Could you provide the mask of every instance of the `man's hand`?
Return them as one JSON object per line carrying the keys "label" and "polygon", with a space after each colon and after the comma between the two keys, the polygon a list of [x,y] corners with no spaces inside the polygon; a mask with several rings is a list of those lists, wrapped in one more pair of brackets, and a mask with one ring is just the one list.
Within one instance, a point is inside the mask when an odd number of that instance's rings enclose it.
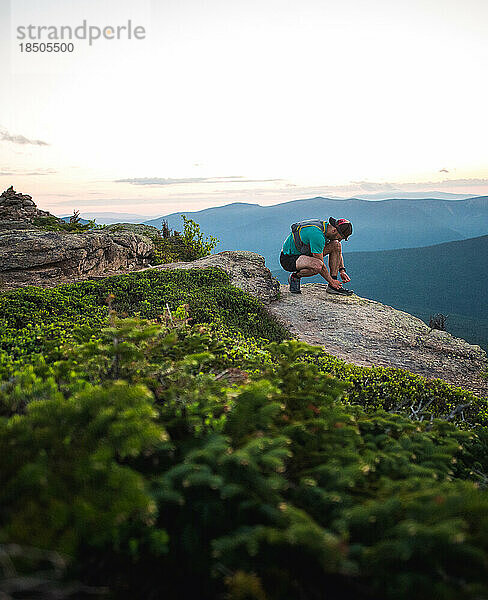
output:
{"label": "man's hand", "polygon": [[330,280],[329,285],[335,289],[339,289],[342,287],[342,283],[341,282],[337,280],[331,279],[331,282]]}
{"label": "man's hand", "polygon": [[340,271],[340,275],[343,282],[346,283],[351,281],[350,277],[347,275],[346,271]]}

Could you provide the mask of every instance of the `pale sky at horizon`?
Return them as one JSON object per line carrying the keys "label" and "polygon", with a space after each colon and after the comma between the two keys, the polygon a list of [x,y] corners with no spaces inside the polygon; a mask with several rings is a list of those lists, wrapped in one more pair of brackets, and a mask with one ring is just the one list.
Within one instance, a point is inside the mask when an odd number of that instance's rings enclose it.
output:
{"label": "pale sky at horizon", "polygon": [[[361,193],[435,191],[488,196],[488,120],[486,114],[488,51],[488,2],[484,0],[167,0],[116,0],[0,0],[2,31],[0,37],[2,93],[0,97],[0,186],[32,195],[39,207],[61,215],[74,211],[116,211],[152,215],[217,206],[238,201],[265,205],[314,196],[350,197]],[[73,40],[75,51],[67,54],[20,53],[15,29],[20,25],[79,26],[84,19],[93,26],[141,25],[147,30],[144,40]]]}

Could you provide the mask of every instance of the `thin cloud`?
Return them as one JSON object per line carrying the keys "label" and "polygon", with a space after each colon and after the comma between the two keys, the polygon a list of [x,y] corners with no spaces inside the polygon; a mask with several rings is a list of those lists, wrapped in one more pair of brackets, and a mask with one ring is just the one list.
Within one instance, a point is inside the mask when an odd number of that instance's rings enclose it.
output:
{"label": "thin cloud", "polygon": [[36,197],[49,197],[47,198],[54,197],[76,197],[76,194],[68,194],[54,193],[51,193],[47,194],[36,194]]}
{"label": "thin cloud", "polygon": [[221,176],[217,177],[201,177],[179,178],[131,178],[114,180],[115,183],[129,183],[135,185],[142,185],[165,186],[181,184],[221,183],[231,183],[235,182],[240,183],[273,182],[284,181],[281,179],[245,179],[244,176]]}
{"label": "thin cloud", "polygon": [[53,169],[43,169],[45,170],[31,171],[18,170],[12,171],[0,171],[0,176],[20,177],[29,176],[42,176],[54,174],[59,172]]}
{"label": "thin cloud", "polygon": [[[190,198],[206,200],[213,198],[224,197],[230,201],[242,199],[252,201],[257,195],[287,201],[291,199],[315,197],[321,196],[331,198],[344,199],[376,193],[388,194],[388,197],[400,197],[403,192],[423,192],[427,194],[444,191],[454,193],[455,188],[488,187],[488,179],[473,179],[444,180],[439,182],[400,182],[396,183],[388,182],[351,182],[350,184],[330,186],[325,185],[309,186],[295,186],[291,187],[287,184],[273,189],[265,188],[246,188],[234,189],[230,192],[226,189],[206,192],[203,199],[200,192],[180,192],[166,195],[167,199],[185,199]],[[482,195],[479,190],[472,193],[472,197]],[[467,190],[470,195],[472,190]]]}
{"label": "thin cloud", "polygon": [[27,145],[48,146],[49,144],[41,140],[33,140],[29,139],[22,135],[14,135],[10,133],[5,129],[1,127],[0,132],[0,140],[18,144]]}
{"label": "thin cloud", "polygon": [[[322,196],[323,197],[347,199],[359,195],[379,193],[388,194],[390,198],[397,197],[404,192],[422,192],[431,193],[445,190],[453,193],[453,188],[460,187],[488,186],[488,179],[472,179],[453,179],[434,182],[386,182],[356,181],[341,185],[328,185],[300,186],[288,183],[271,189],[263,187],[247,187],[230,189],[216,189],[206,192],[202,195],[202,191],[193,191],[185,192],[168,189],[165,195],[165,200],[192,199],[205,201],[211,198],[216,198],[224,197],[230,201],[243,199],[252,201],[254,196],[265,196],[276,199],[281,198],[283,202],[292,199]],[[471,195],[476,196],[481,194],[477,191]]]}

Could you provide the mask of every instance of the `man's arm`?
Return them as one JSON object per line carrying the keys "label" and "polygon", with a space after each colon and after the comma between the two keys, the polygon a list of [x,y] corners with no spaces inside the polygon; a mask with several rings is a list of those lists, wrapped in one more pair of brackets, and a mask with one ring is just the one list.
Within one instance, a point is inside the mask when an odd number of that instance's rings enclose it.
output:
{"label": "man's arm", "polygon": [[342,252],[341,251],[340,257],[339,268],[339,272],[341,276],[341,278],[344,282],[348,282],[352,280],[350,278],[347,274],[345,270],[340,270],[344,268],[344,264]]}
{"label": "man's arm", "polygon": [[331,277],[329,272],[324,262],[324,257],[323,253],[312,253],[312,256],[321,260],[322,264],[322,268],[319,274],[329,283],[335,288],[338,289],[342,287],[342,283],[337,280],[335,280]]}

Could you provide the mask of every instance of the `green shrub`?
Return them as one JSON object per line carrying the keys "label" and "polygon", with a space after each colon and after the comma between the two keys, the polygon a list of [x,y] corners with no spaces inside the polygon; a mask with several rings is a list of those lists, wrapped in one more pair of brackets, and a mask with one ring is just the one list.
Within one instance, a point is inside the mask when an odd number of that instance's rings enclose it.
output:
{"label": "green shrub", "polygon": [[215,236],[209,236],[204,240],[198,224],[191,219],[186,217],[185,215],[181,215],[184,222],[183,238],[190,251],[192,257],[187,260],[194,260],[209,254],[219,241]]}
{"label": "green shrub", "polygon": [[[253,598],[296,598],[345,597],[392,599],[422,598],[473,599],[487,595],[486,569],[488,565],[488,498],[485,492],[488,430],[464,431],[445,421],[415,422],[401,415],[344,403],[347,384],[323,373],[314,362],[324,351],[292,339],[262,346],[269,359],[249,378],[233,384],[222,376],[231,361],[226,354],[227,339],[207,325],[188,325],[180,306],[179,319],[165,325],[111,317],[111,325],[101,330],[99,339],[62,347],[55,362],[49,355],[24,366],[0,385],[6,403],[13,392],[25,402],[0,419],[0,541],[6,543],[34,541],[38,546],[73,552],[70,575],[92,585],[108,584],[114,597],[171,597],[240,598],[247,584]],[[237,361],[246,359],[247,348],[241,348]]]}
{"label": "green shrub", "polygon": [[384,367],[363,367],[347,363],[324,352],[318,356],[308,360],[313,360],[323,372],[329,373],[335,377],[350,384],[344,398],[352,403],[374,408],[383,408],[389,411],[402,412],[417,420],[429,419],[434,417],[453,419],[457,422],[472,426],[477,424],[488,425],[488,402],[471,392],[451,385],[439,379],[430,380],[403,369]]}
{"label": "green shrub", "polygon": [[86,386],[67,398],[53,386],[44,398],[27,403],[23,415],[14,415],[0,427],[0,452],[2,456],[0,476],[0,502],[2,509],[0,541],[10,540],[43,548],[54,548],[62,552],[71,553],[87,538],[92,545],[117,544],[119,531],[127,521],[136,520],[151,524],[155,511],[154,503],[141,476],[121,462],[124,458],[137,455],[154,447],[165,438],[164,429],[154,423],[155,414],[150,393],[142,386],[129,386],[126,382],[118,381],[109,386]]}
{"label": "green shrub", "polygon": [[160,235],[152,238],[155,249],[155,264],[165,264],[178,261],[191,261],[208,255],[217,244],[219,240],[213,236],[206,237],[205,240],[198,224],[184,215],[182,215],[184,223],[184,231],[181,233],[177,231],[172,231],[164,221]]}
{"label": "green shrub", "polygon": [[249,295],[230,285],[228,275],[219,268],[161,271],[151,270],[106,278],[101,281],[90,281],[64,285],[49,289],[27,287],[0,295],[0,347],[13,357],[26,357],[37,352],[42,352],[59,345],[72,337],[74,328],[95,334],[108,320],[107,298],[113,294],[112,306],[119,314],[136,315],[143,318],[162,319],[168,305],[172,311],[182,304],[189,305],[189,315],[194,323],[214,323],[237,333],[274,340],[281,340],[290,335],[273,317],[267,314],[261,303]]}
{"label": "green shrub", "polygon": [[53,216],[43,216],[39,217],[35,217],[32,223],[37,227],[49,231],[57,231],[69,233],[81,233],[100,228],[96,224],[94,220],[91,220],[87,223],[83,224],[75,220],[70,220],[70,222],[64,222]]}

